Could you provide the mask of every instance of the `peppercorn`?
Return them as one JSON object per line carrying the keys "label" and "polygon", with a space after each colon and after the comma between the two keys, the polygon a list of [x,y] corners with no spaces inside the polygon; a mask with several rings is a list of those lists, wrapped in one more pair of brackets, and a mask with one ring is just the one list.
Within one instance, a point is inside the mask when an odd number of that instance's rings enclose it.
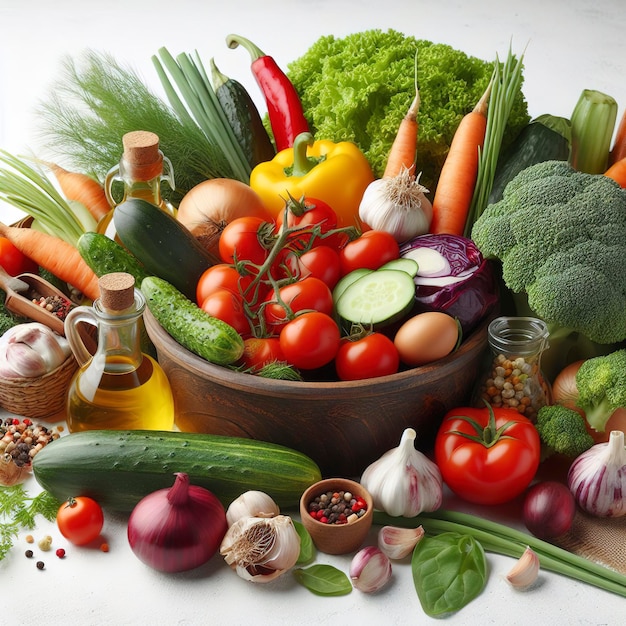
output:
{"label": "peppercorn", "polygon": [[56,553],[55,553],[58,558],[64,558],[66,554],[65,550],[62,548],[60,548],[56,550]]}
{"label": "peppercorn", "polygon": [[33,556],[33,551],[29,549],[25,551],[25,556],[28,558],[32,558]]}
{"label": "peppercorn", "polygon": [[322,523],[339,525],[349,523],[364,515],[368,506],[363,499],[359,497],[355,497],[349,492],[340,491],[335,493],[329,491],[314,498],[309,504],[308,508],[310,515]]}
{"label": "peppercorn", "polygon": [[44,562],[42,561],[37,561],[36,566],[39,570],[43,570],[45,566]]}

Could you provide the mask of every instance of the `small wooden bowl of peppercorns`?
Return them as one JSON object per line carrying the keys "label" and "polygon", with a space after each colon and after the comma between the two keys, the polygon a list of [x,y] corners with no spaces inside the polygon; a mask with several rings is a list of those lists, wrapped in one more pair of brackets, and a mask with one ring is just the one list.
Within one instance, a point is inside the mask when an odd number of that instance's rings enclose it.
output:
{"label": "small wooden bowl of peppercorns", "polygon": [[358,550],[365,541],[373,521],[373,501],[370,493],[357,482],[341,478],[328,478],[315,483],[304,492],[300,501],[300,513],[303,525],[310,535],[317,549],[327,554],[346,554]]}

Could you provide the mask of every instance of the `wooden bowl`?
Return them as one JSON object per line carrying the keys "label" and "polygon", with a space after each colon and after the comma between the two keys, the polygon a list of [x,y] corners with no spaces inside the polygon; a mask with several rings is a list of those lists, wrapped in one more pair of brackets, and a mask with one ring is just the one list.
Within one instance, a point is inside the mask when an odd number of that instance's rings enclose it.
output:
{"label": "wooden bowl", "polygon": [[172,385],[175,405],[177,427],[183,431],[246,437],[287,446],[310,456],[320,467],[323,477],[334,476],[359,477],[365,467],[397,444],[405,428],[412,427],[417,431],[417,448],[428,451],[444,415],[447,411],[468,401],[475,383],[487,345],[487,320],[469,336],[455,353],[433,364],[404,371],[389,376],[352,382],[301,382],[274,380],[237,372],[210,363],[186,350],[169,335],[146,309],[144,316],[147,332],[157,351],[157,357]]}
{"label": "wooden bowl", "polygon": [[[303,494],[300,501],[300,514],[303,525],[309,533],[317,549],[327,554],[346,554],[357,551],[363,544],[372,525],[374,508],[371,494],[357,482],[341,478],[330,478],[318,482],[310,486]],[[354,496],[363,498],[367,504],[366,512],[354,522],[343,524],[328,524],[313,518],[309,513],[309,504],[318,496],[329,491],[335,492],[348,491]]]}

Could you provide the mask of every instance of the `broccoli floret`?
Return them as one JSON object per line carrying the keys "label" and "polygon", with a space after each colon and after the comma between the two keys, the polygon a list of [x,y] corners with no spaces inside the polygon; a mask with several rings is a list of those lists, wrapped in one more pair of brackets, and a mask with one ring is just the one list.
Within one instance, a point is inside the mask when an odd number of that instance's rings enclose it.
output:
{"label": "broccoli floret", "polygon": [[[419,114],[419,139],[417,151],[417,162],[422,170],[421,183],[434,193],[440,169],[447,154],[452,137],[462,117],[473,109],[488,85],[493,71],[493,63],[467,55],[451,46],[414,38],[393,30],[372,29],[337,38],[331,35],[321,37],[299,58],[288,64],[287,73],[299,94],[307,117],[317,139],[355,142],[366,155],[376,176],[382,175],[391,144],[415,94],[415,56],[417,51],[417,78],[421,102]],[[508,145],[530,120],[522,91],[517,95],[509,119],[502,145]]]}
{"label": "broccoli floret", "polygon": [[544,452],[551,452],[561,454],[568,457],[575,458],[594,445],[594,440],[586,429],[585,420],[577,411],[559,404],[555,404],[542,407],[537,414],[536,427],[544,447]]}
{"label": "broccoli floret", "polygon": [[578,333],[596,344],[616,344],[626,339],[626,273],[623,266],[626,253],[626,191],[608,177],[577,172],[564,161],[548,161],[527,167],[506,186],[501,201],[488,206],[474,224],[471,235],[484,257],[501,261],[503,281],[512,292],[526,295],[530,311],[547,322],[552,332],[557,330]]}
{"label": "broccoli floret", "polygon": [[581,365],[576,374],[576,385],[578,392],[577,406],[585,412],[586,419],[590,426],[598,432],[604,432],[606,424],[614,411],[621,407],[626,407],[626,349],[620,349],[608,354],[585,360]]}

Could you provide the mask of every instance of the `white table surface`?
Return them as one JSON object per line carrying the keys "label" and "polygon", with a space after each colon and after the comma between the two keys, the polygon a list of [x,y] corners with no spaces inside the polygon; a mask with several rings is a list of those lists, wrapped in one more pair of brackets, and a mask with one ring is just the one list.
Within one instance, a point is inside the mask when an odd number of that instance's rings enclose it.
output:
{"label": "white table surface", "polygon": [[[620,103],[619,119],[626,104],[626,10],[622,0],[530,0],[511,2],[504,0],[411,0],[253,0],[224,2],[184,0],[111,0],[104,2],[65,0],[0,0],[0,147],[15,153],[37,149],[34,107],[58,74],[62,56],[78,54],[86,47],[108,52],[139,70],[150,85],[159,90],[149,57],[164,45],[173,53],[198,51],[204,59],[214,56],[220,69],[244,83],[262,109],[263,104],[249,69],[248,55],[227,50],[223,38],[232,31],[250,38],[282,65],[301,55],[319,36],[330,33],[340,36],[368,28],[394,28],[419,38],[450,44],[468,53],[488,60],[505,55],[511,41],[515,53],[526,46],[524,90],[532,117],[546,112],[568,117],[582,90],[589,87],[611,94]],[[125,519],[107,516],[103,534],[111,546],[110,553],[68,547],[54,526],[42,521],[34,532],[35,538],[51,533],[56,547],[65,546],[69,554],[63,562],[49,552],[43,572],[22,554],[27,546],[22,533],[14,550],[0,563],[3,603],[0,623],[27,624],[365,624],[436,623],[423,613],[414,590],[408,561],[395,565],[393,583],[379,594],[367,595],[357,591],[340,598],[319,598],[300,586],[288,575],[269,585],[257,585],[240,580],[217,555],[206,567],[181,575],[164,575],[148,569],[132,555],[125,536]],[[626,605],[623,598],[548,572],[542,573],[538,587],[527,593],[515,592],[503,578],[514,563],[510,558],[488,555],[490,579],[481,596],[445,622],[453,624],[621,624]],[[319,553],[317,561],[333,564],[347,572],[350,557],[328,557]],[[0,218],[7,224],[20,215],[9,206],[0,206]]]}

